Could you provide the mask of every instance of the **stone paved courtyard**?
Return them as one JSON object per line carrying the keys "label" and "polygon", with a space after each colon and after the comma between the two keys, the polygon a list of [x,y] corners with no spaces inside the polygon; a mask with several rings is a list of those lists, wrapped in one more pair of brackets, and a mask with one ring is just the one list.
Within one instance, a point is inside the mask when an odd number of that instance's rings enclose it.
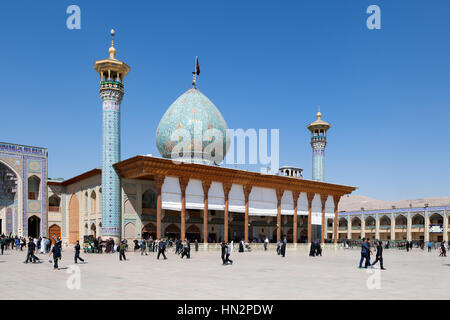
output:
{"label": "stone paved courtyard", "polygon": [[[68,269],[54,270],[45,255],[37,255],[45,262],[38,264],[23,264],[26,252],[8,250],[0,259],[0,287],[2,292],[1,299],[184,299],[446,299],[450,299],[450,258],[438,257],[437,251],[429,253],[416,249],[409,253],[394,249],[385,251],[385,263],[386,271],[379,271],[377,265],[370,274],[364,269],[357,269],[360,254],[358,248],[350,250],[332,250],[324,251],[324,256],[313,258],[308,256],[306,251],[288,251],[286,258],[282,258],[272,251],[263,252],[259,251],[240,253],[234,252],[231,257],[234,262],[233,266],[221,266],[220,252],[192,252],[192,260],[181,259],[170,250],[168,254],[168,260],[156,260],[156,253],[150,253],[146,256],[131,252],[127,253],[128,262],[120,262],[117,254],[82,254],[88,264],[79,264],[81,279],[81,286],[79,290],[67,289]],[[73,265],[73,252],[71,248],[65,248],[60,266],[64,268]],[[374,280],[380,275],[381,289],[367,289],[367,279]],[[376,286],[376,281],[369,281],[371,287]]]}

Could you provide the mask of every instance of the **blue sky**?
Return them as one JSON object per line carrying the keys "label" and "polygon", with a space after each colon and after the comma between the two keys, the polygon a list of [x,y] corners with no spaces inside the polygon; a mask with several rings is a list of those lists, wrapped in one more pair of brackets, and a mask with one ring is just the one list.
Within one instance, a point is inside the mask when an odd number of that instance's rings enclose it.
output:
{"label": "blue sky", "polygon": [[[125,82],[126,95],[122,104],[122,160],[138,154],[159,154],[155,145],[155,132],[162,114],[176,98],[190,87],[194,57],[199,56],[201,71],[198,87],[218,106],[230,128],[280,128],[280,164],[304,167],[304,178],[311,178],[311,150],[306,125],[314,120],[319,104],[325,120],[331,122],[326,153],[326,181],[359,187],[357,193],[384,200],[390,200],[448,195],[450,188],[448,119],[450,115],[450,49],[448,15],[450,4],[448,0],[421,1],[342,0],[292,1],[213,0],[199,1],[65,1],[54,1],[4,1],[0,10],[1,68],[1,112],[0,141],[46,147],[49,151],[49,177],[68,178],[101,165],[101,103],[98,93],[98,76],[93,68],[94,60],[106,58],[110,42],[109,31],[112,27],[116,30],[117,57],[130,64],[131,70]],[[372,4],[380,5],[382,30],[366,29],[366,8]],[[71,3],[81,7],[81,30],[68,30],[66,9]]]}

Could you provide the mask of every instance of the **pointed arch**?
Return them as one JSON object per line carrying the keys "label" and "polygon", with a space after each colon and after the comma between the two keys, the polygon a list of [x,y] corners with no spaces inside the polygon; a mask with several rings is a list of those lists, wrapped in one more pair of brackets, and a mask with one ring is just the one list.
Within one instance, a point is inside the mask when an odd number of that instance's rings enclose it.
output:
{"label": "pointed arch", "polygon": [[38,176],[34,175],[28,177],[28,200],[38,200],[40,196],[40,192],[39,194],[41,180]]}

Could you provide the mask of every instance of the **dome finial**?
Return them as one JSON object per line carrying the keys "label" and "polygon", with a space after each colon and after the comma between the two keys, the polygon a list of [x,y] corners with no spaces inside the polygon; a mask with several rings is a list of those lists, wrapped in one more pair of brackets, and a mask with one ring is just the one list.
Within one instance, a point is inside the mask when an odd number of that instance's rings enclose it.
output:
{"label": "dome finial", "polygon": [[110,33],[111,35],[112,40],[111,41],[111,47],[109,49],[110,59],[115,59],[116,49],[114,47],[114,37],[115,33],[114,29],[111,29]]}
{"label": "dome finial", "polygon": [[316,114],[317,118],[317,120],[321,120],[321,117],[322,115],[320,111],[320,104],[318,107],[318,113]]}

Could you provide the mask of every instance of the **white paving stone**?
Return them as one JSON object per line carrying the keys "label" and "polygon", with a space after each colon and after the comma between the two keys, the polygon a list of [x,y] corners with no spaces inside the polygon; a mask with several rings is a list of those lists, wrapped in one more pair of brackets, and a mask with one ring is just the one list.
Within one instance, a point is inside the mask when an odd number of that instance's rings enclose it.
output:
{"label": "white paving stone", "polygon": [[[192,252],[192,260],[181,259],[171,251],[167,254],[168,260],[156,260],[156,253],[150,253],[146,256],[131,252],[127,253],[128,262],[120,262],[117,254],[81,254],[88,264],[78,264],[81,272],[81,287],[78,291],[68,289],[66,283],[69,276],[67,269],[53,270],[53,266],[44,255],[37,255],[45,262],[38,264],[23,264],[27,252],[7,251],[0,258],[0,277],[1,299],[217,299],[450,299],[449,281],[450,277],[450,259],[439,257],[437,251],[429,253],[416,249],[409,253],[394,249],[385,251],[385,263],[386,271],[379,271],[381,289],[368,289],[367,283],[368,278],[375,275],[357,267],[360,255],[358,249],[350,250],[324,251],[324,257],[309,257],[306,251],[288,251],[286,258],[282,258],[272,251],[258,251],[242,253],[233,252],[231,258],[235,263],[231,266],[221,266],[220,252]],[[73,249],[66,248],[59,266],[64,267],[73,265]],[[374,272],[378,272],[379,266],[375,266]]]}

